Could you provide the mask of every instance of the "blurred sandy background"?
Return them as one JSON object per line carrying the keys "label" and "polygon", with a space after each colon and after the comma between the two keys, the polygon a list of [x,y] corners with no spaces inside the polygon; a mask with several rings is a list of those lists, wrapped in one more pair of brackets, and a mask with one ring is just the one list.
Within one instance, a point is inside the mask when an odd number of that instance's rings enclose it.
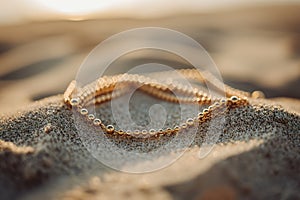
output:
{"label": "blurred sandy background", "polygon": [[[115,0],[109,1],[47,0],[0,0],[0,116],[0,136],[0,199],[171,199],[299,199],[300,151],[299,147],[300,113],[299,99],[300,67],[300,1],[261,0],[245,1],[232,0],[224,1],[220,0],[162,1]],[[127,29],[146,26],[156,26],[174,29],[190,36],[201,43],[212,57],[221,72],[225,82],[237,88],[249,91],[262,90],[271,100],[256,100],[249,106],[231,110],[226,117],[226,123],[220,141],[206,158],[200,160],[197,155],[203,142],[200,137],[206,131],[207,123],[203,124],[194,142],[181,158],[170,166],[156,172],[137,175],[121,173],[105,166],[92,157],[82,143],[71,112],[62,101],[61,94],[32,104],[30,102],[63,92],[76,73],[84,59],[95,46],[108,37]],[[186,64],[163,54],[155,59],[152,53],[129,54],[131,55],[116,63],[124,67],[153,61],[177,67]],[[6,114],[30,104],[21,112],[6,116]],[[148,114],[147,110],[138,108],[139,111]],[[285,110],[278,107],[279,103],[283,106]]]}
{"label": "blurred sandy background", "polygon": [[[283,97],[300,98],[299,86],[300,80],[300,1],[243,1],[243,2],[232,0],[225,3],[221,1],[152,1],[71,1],[66,0],[58,1],[16,1],[6,1],[1,2],[0,27],[0,105],[1,113],[13,111],[32,101],[63,92],[69,83],[75,76],[78,68],[88,54],[98,43],[112,35],[124,30],[137,27],[154,26],[169,28],[179,31],[190,36],[202,44],[211,56],[220,70],[226,83],[238,88],[250,91],[261,90],[269,97]],[[173,63],[167,58],[161,58],[160,62]],[[137,56],[130,58],[134,60],[149,59]]]}

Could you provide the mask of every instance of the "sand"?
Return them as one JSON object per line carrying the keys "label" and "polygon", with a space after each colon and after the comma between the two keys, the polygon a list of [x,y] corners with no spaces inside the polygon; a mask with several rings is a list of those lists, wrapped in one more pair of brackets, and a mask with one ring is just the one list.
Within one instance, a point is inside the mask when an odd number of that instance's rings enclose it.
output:
{"label": "sand", "polygon": [[[56,199],[120,199],[129,197],[133,199],[155,199],[159,198],[168,199],[263,199],[299,199],[300,150],[299,145],[300,116],[294,111],[289,111],[280,106],[278,102],[269,100],[253,101],[250,106],[231,110],[226,117],[226,122],[217,144],[211,153],[202,160],[197,157],[201,140],[197,138],[180,159],[175,162],[170,166],[151,173],[137,174],[130,174],[117,171],[104,166],[92,156],[83,145],[75,125],[72,111],[67,108],[62,101],[62,96],[58,95],[33,103],[19,112],[9,116],[2,117],[0,123],[0,155],[1,159],[0,168],[1,184],[0,189],[1,199],[39,199],[43,198]],[[290,102],[290,103],[299,107],[299,100]],[[200,129],[199,135],[203,134],[204,129]]]}
{"label": "sand", "polygon": [[[81,21],[54,21],[46,22],[38,21],[30,23],[0,27],[0,171],[0,199],[163,199],[300,199],[300,145],[300,103],[299,82],[300,78],[299,40],[300,14],[298,5],[240,8],[213,13],[176,15],[159,19],[100,19]],[[203,159],[198,158],[203,136],[207,132],[208,123],[201,125],[195,139],[182,156],[171,165],[152,173],[132,174],[117,171],[105,166],[91,155],[82,142],[73,114],[62,102],[62,94],[69,83],[76,76],[76,72],[86,56],[99,42],[120,31],[143,26],[156,26],[174,29],[190,36],[202,44],[216,63],[226,83],[237,88],[249,91],[262,90],[268,98],[260,101],[251,100],[251,106],[231,110],[223,127],[214,126],[214,133],[222,133],[211,153]],[[149,60],[175,67],[184,65],[180,60],[176,63],[166,55],[153,60],[152,54],[135,54],[113,64],[124,66],[133,66]],[[115,142],[126,149],[143,143],[115,138]],[[145,121],[145,110],[135,109],[137,120]],[[159,152],[165,158],[175,153],[180,147]],[[93,127],[83,123],[82,129],[92,133],[96,131]],[[110,123],[111,115],[106,112],[104,119]],[[133,167],[141,163],[140,158],[131,163]],[[143,102],[154,102],[150,99]],[[108,157],[112,154],[101,154]],[[164,143],[164,138],[158,142]]]}

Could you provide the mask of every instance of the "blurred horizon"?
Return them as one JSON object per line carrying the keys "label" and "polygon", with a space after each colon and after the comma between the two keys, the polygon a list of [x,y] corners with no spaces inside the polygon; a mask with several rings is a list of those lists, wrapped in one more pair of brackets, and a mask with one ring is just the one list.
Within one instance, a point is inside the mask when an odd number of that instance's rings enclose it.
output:
{"label": "blurred horizon", "polygon": [[109,1],[101,0],[91,0],[87,1],[73,0],[30,0],[26,1],[18,0],[12,0],[8,1],[4,0],[0,0],[1,11],[0,14],[0,26],[17,24],[35,21],[69,20],[76,21],[93,19],[124,18],[157,18],[189,13],[198,14],[210,12],[217,12],[222,10],[255,6],[284,5],[289,5],[300,4],[300,0],[247,0],[243,1],[235,0],[224,1],[220,0],[214,0],[210,1],[202,0],[178,1],[167,0],[163,1],[155,0],[150,1],[148,0],[143,1],[135,0],[113,0]]}
{"label": "blurred horizon", "polygon": [[[300,99],[299,87],[300,75],[300,1],[289,0],[285,1],[247,1],[240,2],[232,0],[219,4],[220,0],[208,1],[189,1],[190,3],[168,0],[158,4],[153,1],[143,1],[135,5],[136,0],[125,0],[122,4],[117,1],[97,1],[82,2],[87,6],[80,7],[80,3],[72,8],[62,2],[69,2],[69,0],[55,1],[38,1],[48,4],[37,4],[38,0],[20,1],[14,0],[5,2],[0,0],[1,9],[0,16],[0,107],[2,112],[16,110],[30,102],[54,95],[63,93],[69,82],[75,78],[78,69],[92,49],[104,40],[113,35],[129,29],[144,27],[161,27],[178,31],[189,36],[201,44],[211,57],[219,69],[224,81],[231,86],[240,89],[251,92],[255,90],[260,90],[264,92],[267,98],[275,98],[286,97]],[[183,67],[184,63],[162,53],[159,57],[148,54],[137,53],[124,58],[114,64],[127,68],[151,62],[164,64],[173,67]],[[103,2],[100,7],[93,8],[93,3]],[[10,5],[5,8],[4,4]],[[148,9],[139,9],[144,7]]]}

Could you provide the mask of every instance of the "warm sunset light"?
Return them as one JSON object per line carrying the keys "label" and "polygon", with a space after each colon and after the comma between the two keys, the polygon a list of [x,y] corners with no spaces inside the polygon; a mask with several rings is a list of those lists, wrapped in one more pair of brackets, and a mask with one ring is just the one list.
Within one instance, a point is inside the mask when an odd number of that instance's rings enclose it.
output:
{"label": "warm sunset light", "polygon": [[184,200],[189,199],[300,199],[300,42],[300,0],[0,0],[0,200],[50,200],[103,199],[107,200],[140,199]]}
{"label": "warm sunset light", "polygon": [[92,13],[98,11],[104,10],[108,8],[109,7],[113,6],[119,2],[118,0],[113,0],[109,1],[101,0],[102,1],[96,0],[85,1],[79,0],[51,0],[53,1],[45,0],[35,0],[36,3],[41,5],[51,10],[70,15],[83,15]]}
{"label": "warm sunset light", "polygon": [[[29,1],[12,0],[8,1],[4,0],[0,0],[0,7],[3,8],[0,13],[0,24],[21,23],[27,21],[60,20],[58,19],[75,20],[102,18],[118,18],[122,17],[137,18],[154,18],[166,16],[171,16],[177,13],[189,13],[208,12],[242,6],[253,5],[283,4],[282,0],[247,0],[243,1],[237,0],[230,0],[226,1],[218,0],[213,0],[209,1],[205,0],[189,0],[189,2],[177,0],[166,0],[162,1],[158,0],[88,0],[85,1],[81,0],[27,0]],[[284,4],[299,2],[298,0],[286,0]]]}

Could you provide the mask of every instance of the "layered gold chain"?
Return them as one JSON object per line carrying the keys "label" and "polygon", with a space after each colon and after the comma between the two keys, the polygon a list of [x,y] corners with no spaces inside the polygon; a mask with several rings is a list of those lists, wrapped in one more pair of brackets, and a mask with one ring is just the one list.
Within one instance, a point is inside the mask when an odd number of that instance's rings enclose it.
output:
{"label": "layered gold chain", "polygon": [[[226,98],[221,98],[213,97],[204,92],[197,87],[189,87],[181,83],[173,81],[170,79],[164,82],[141,74],[122,74],[111,76],[104,76],[89,84],[82,88],[76,88],[76,81],[72,81],[69,85],[64,94],[64,99],[65,103],[74,109],[94,125],[101,128],[105,132],[109,134],[113,134],[138,137],[155,137],[166,134],[176,134],[179,130],[186,129],[209,120],[213,117],[220,115],[232,108],[249,104],[248,99],[251,95],[250,93],[232,88],[232,87],[225,85],[209,73],[205,72],[201,75],[199,71],[194,69],[183,69],[173,71],[152,73],[150,77],[165,76],[172,77],[175,73],[180,75],[187,79],[202,83],[208,82],[217,90],[224,92]],[[147,130],[116,130],[113,125],[106,125],[93,113],[89,113],[88,106],[93,105],[100,104],[121,96],[129,92],[133,86],[142,91],[165,101],[177,103],[188,103],[202,105],[206,105],[209,107],[198,113],[198,116],[189,118],[183,123],[172,128],[161,129],[157,130],[153,129]],[[257,96],[257,92],[253,94]]]}

